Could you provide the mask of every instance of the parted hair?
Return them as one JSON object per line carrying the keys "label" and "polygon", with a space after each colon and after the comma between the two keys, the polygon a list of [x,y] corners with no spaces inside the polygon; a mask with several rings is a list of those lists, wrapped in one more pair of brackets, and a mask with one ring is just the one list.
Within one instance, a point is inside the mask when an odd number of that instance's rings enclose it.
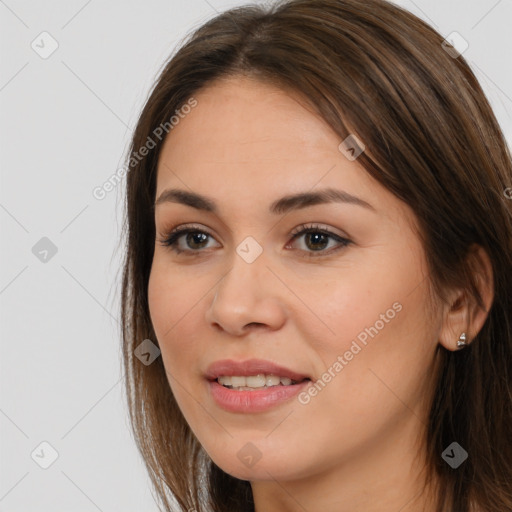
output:
{"label": "parted hair", "polygon": [[[171,392],[161,357],[146,367],[133,355],[136,347],[147,337],[158,344],[149,313],[147,292],[155,241],[154,205],[158,159],[165,137],[142,158],[132,159],[148,138],[200,89],[221,77],[247,76],[301,93],[339,136],[341,141],[354,132],[367,147],[357,161],[379,183],[412,208],[418,221],[432,286],[440,300],[445,300],[449,289],[462,288],[479,306],[483,306],[470,256],[476,244],[484,248],[492,264],[494,296],[485,324],[466,350],[452,352],[439,345],[437,357],[439,362],[426,433],[429,478],[436,477],[441,484],[436,492],[436,512],[499,512],[512,511],[512,201],[505,192],[512,184],[512,160],[510,151],[486,96],[463,56],[448,51],[439,32],[403,8],[382,0],[291,0],[259,5],[253,4],[220,13],[189,34],[163,66],[142,110],[129,147],[130,167],[126,177],[125,244],[121,293],[122,345],[125,386],[131,425],[161,507],[166,511],[223,512],[255,511],[250,483],[230,476],[210,460],[189,428]],[[456,471],[443,461],[440,454],[455,440],[470,454]]]}

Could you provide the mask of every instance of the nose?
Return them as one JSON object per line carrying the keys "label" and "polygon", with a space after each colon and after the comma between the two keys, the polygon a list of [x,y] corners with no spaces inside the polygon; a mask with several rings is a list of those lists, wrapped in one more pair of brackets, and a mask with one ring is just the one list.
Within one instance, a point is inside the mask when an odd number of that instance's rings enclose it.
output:
{"label": "nose", "polygon": [[250,264],[235,252],[232,266],[216,285],[214,297],[206,312],[206,322],[215,329],[221,330],[234,336],[242,336],[256,329],[276,330],[282,327],[286,320],[286,309],[280,295],[280,289],[284,287],[268,267],[268,262],[263,254]]}

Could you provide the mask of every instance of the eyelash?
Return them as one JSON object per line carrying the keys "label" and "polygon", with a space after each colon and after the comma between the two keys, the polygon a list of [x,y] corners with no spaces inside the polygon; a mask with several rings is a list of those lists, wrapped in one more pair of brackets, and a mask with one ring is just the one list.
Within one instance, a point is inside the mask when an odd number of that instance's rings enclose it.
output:
{"label": "eyelash", "polygon": [[[327,229],[321,229],[317,224],[303,224],[295,229],[291,234],[292,242],[296,239],[305,234],[315,233],[325,235],[337,241],[340,245],[336,248],[325,251],[324,250],[312,251],[304,251],[307,253],[303,257],[307,258],[327,256],[344,248],[353,242],[348,239],[335,234]],[[204,251],[200,250],[181,250],[177,248],[177,242],[183,235],[191,233],[201,233],[213,238],[211,234],[205,231],[193,226],[184,225],[171,231],[170,233],[164,235],[163,239],[157,240],[161,245],[167,247],[177,254],[186,253],[191,253],[195,256]]]}

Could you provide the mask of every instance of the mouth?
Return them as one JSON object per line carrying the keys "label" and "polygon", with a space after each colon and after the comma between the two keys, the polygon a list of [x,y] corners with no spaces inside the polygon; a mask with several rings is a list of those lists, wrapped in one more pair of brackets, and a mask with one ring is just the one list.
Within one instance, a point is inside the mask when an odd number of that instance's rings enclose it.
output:
{"label": "mouth", "polygon": [[271,374],[266,374],[260,373],[260,374],[248,376],[234,376],[226,375],[220,376],[215,380],[221,385],[229,389],[241,391],[254,391],[259,389],[263,389],[280,386],[292,386],[311,379],[305,377],[299,380],[295,380],[288,377]]}
{"label": "mouth", "polygon": [[295,384],[299,383],[307,379],[311,380],[310,376],[274,363],[270,361],[259,359],[253,359],[242,361],[238,361],[228,359],[217,361],[210,365],[205,373],[205,377],[210,381],[217,380],[221,385],[233,387],[247,387],[252,389],[256,388]]}
{"label": "mouth", "polygon": [[252,359],[244,361],[224,360],[218,361],[209,366],[205,376],[208,382],[212,399],[222,408],[231,412],[244,413],[250,413],[261,412],[288,401],[306,387],[311,380],[310,376],[265,360]]}

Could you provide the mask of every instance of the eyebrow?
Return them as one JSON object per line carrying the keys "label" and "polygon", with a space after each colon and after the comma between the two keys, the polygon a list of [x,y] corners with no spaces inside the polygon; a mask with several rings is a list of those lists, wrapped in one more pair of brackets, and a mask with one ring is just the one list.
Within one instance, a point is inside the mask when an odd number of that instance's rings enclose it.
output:
{"label": "eyebrow", "polygon": [[[360,206],[376,212],[376,208],[366,201],[345,191],[330,188],[326,188],[315,192],[307,192],[289,195],[283,197],[273,202],[269,208],[269,212],[276,215],[281,214],[315,205],[338,202]],[[155,202],[154,207],[167,202],[183,204],[192,207],[196,209],[218,214],[218,207],[214,200],[203,195],[188,191],[177,189],[167,189],[163,191]]]}

